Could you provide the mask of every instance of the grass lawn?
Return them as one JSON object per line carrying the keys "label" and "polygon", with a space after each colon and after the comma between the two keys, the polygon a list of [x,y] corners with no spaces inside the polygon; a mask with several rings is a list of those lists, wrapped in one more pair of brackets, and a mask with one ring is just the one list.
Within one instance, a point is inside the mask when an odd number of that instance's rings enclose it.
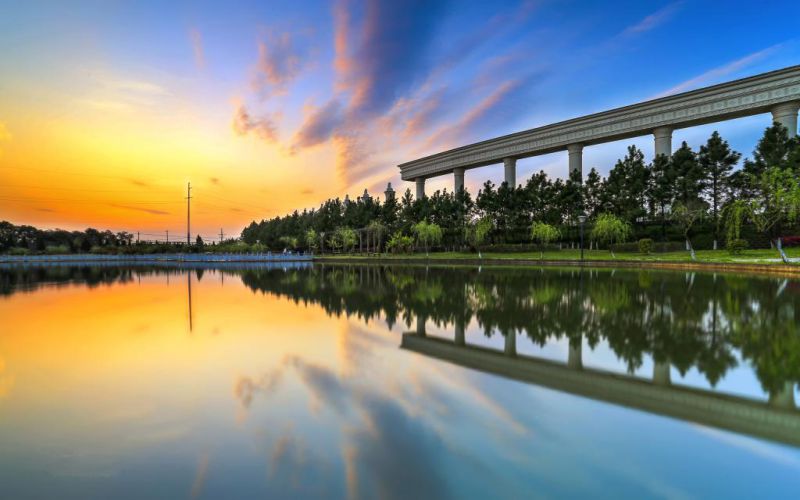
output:
{"label": "grass lawn", "polygon": [[[734,264],[770,264],[779,265],[783,264],[777,251],[766,249],[760,250],[746,250],[737,255],[733,255],[725,250],[702,250],[696,252],[698,262]],[[584,260],[601,261],[671,262],[692,262],[689,253],[684,251],[645,255],[637,253],[617,253],[614,260],[608,250],[584,250]],[[373,260],[377,258],[391,260],[426,259],[425,253],[415,253],[413,254],[384,254],[371,256],[356,254],[341,254],[320,256],[324,260],[353,259]],[[483,260],[540,260],[540,252],[483,252]],[[571,261],[580,260],[580,250],[565,249],[558,251],[546,251],[543,256],[545,261]],[[429,255],[429,260],[474,260],[479,259],[477,253],[465,252],[434,252]],[[786,248],[785,252],[789,258],[800,258],[800,248]],[[800,263],[793,263],[799,267]]]}

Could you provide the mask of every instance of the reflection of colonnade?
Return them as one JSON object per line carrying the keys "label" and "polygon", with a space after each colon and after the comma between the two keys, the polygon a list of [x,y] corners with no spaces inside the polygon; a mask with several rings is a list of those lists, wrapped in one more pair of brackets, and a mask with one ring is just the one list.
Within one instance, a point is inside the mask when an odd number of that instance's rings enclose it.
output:
{"label": "reflection of colonnade", "polygon": [[582,366],[581,341],[570,342],[566,363],[516,353],[516,334],[505,335],[504,351],[466,344],[463,323],[455,329],[454,341],[425,335],[425,317],[417,317],[417,332],[403,334],[401,348],[469,368],[569,393],[644,411],[789,444],[800,446],[800,412],[794,403],[794,383],[787,382],[782,391],[771,395],[768,403],[748,398],[672,384],[670,378],[670,363],[663,361],[655,362],[652,380]]}

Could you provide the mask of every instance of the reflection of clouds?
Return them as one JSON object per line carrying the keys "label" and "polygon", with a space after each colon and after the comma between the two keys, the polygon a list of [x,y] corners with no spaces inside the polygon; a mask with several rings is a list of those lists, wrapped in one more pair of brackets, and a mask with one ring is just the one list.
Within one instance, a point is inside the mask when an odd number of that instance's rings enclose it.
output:
{"label": "reflection of clouds", "polygon": [[0,398],[3,398],[10,394],[12,388],[13,388],[15,380],[14,376],[8,373],[6,368],[6,364],[3,358],[0,356]]}
{"label": "reflection of clouds", "polygon": [[377,394],[369,394],[361,402],[361,409],[366,426],[356,426],[350,435],[355,467],[357,481],[356,496],[364,498],[448,498],[450,494],[437,465],[443,447],[439,437],[420,420],[412,418],[395,402]]}
{"label": "reflection of clouds", "polygon": [[750,453],[767,459],[782,465],[796,469],[800,469],[800,459],[795,453],[791,453],[787,448],[776,447],[764,442],[750,437],[719,430],[694,424],[695,429],[704,434],[716,440],[742,449]]}
{"label": "reflection of clouds", "polygon": [[[292,369],[309,392],[314,407],[330,410],[339,420],[340,427],[343,431],[341,449],[347,489],[350,497],[375,498],[448,498],[447,485],[436,472],[443,444],[434,430],[405,410],[402,404],[356,377],[339,377],[333,370],[293,355],[282,363],[282,370]],[[287,481],[294,490],[304,486],[300,478],[307,478],[320,471],[319,461],[310,460],[308,446],[290,430],[283,432],[273,446],[271,456],[270,479]],[[268,376],[267,381],[280,380],[286,375],[279,371]],[[249,405],[256,391],[250,392],[239,392]],[[250,388],[248,384],[236,384]],[[261,391],[266,394],[273,391]]]}
{"label": "reflection of clouds", "polygon": [[191,493],[191,498],[198,498],[202,492],[207,477],[210,459],[208,453],[204,453],[199,458],[196,472],[194,480],[192,484]]}
{"label": "reflection of clouds", "polygon": [[249,408],[256,393],[270,394],[277,388],[281,380],[282,374],[282,370],[277,370],[265,374],[255,380],[249,377],[239,377],[234,385],[234,394],[244,408]]}

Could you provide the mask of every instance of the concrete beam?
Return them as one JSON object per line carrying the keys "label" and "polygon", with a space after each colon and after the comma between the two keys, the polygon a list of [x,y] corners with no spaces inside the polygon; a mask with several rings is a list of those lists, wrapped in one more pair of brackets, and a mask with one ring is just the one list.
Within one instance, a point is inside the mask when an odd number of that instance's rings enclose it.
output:
{"label": "concrete beam", "polygon": [[516,158],[503,158],[505,176],[504,180],[510,188],[517,188],[516,179]]}
{"label": "concrete beam", "polygon": [[779,123],[787,128],[790,138],[796,136],[798,131],[798,112],[800,109],[800,101],[795,102],[778,105],[771,110],[773,121]]}
{"label": "concrete beam", "polygon": [[458,167],[473,168],[501,163],[504,158],[512,157],[517,159],[566,150],[570,144],[582,144],[586,146],[647,135],[662,127],[677,129],[770,112],[780,105],[800,102],[800,65],[742,79],[610,110],[487,140],[400,164],[401,175],[404,180],[448,174]]}

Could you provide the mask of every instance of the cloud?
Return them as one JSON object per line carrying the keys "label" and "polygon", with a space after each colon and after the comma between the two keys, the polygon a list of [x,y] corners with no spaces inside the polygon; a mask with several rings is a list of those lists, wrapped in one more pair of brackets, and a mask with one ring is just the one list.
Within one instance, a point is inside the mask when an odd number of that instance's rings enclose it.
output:
{"label": "cloud", "polygon": [[12,137],[6,126],[3,122],[0,122],[0,143],[7,142],[11,141]]}
{"label": "cloud", "polygon": [[49,208],[35,208],[35,210],[41,212],[52,213],[57,212],[53,209]]}
{"label": "cloud", "polygon": [[253,83],[254,90],[268,97],[285,91],[288,84],[298,76],[303,68],[307,55],[305,50],[300,47],[289,33],[284,33],[279,35],[270,34],[267,39],[259,41],[258,46],[259,57],[256,66],[256,73]]}
{"label": "cloud", "polygon": [[189,33],[190,40],[192,48],[196,67],[201,70],[205,69],[206,63],[203,46],[202,35],[196,28],[192,28]]}
{"label": "cloud", "polygon": [[129,179],[129,182],[134,185],[140,187],[149,188],[153,185],[145,181],[138,179]]}
{"label": "cloud", "polygon": [[140,80],[126,80],[104,80],[104,83],[108,86],[118,90],[143,94],[158,95],[163,95],[168,94],[167,90],[163,87],[148,81]]}
{"label": "cloud", "polygon": [[337,128],[343,123],[342,106],[338,100],[334,99],[329,102],[324,106],[313,111],[306,119],[296,135],[292,149],[295,150],[312,147],[326,141],[331,138]]}
{"label": "cloud", "polygon": [[154,209],[138,207],[121,204],[112,203],[108,206],[135,211],[142,212],[154,215],[170,215],[170,212]]}
{"label": "cloud", "polygon": [[683,1],[678,1],[667,5],[642,19],[637,23],[626,28],[619,36],[630,36],[650,31],[670,20],[683,4]]}
{"label": "cloud", "polygon": [[341,3],[337,7],[336,27],[337,70],[341,85],[351,93],[350,112],[358,118],[373,117],[389,109],[398,98],[408,93],[416,82],[425,76],[433,65],[430,50],[438,24],[443,19],[445,2],[441,0],[411,0],[403,2],[381,2],[377,0],[366,0],[363,15],[358,26],[353,26],[353,18],[342,13],[341,9],[349,9],[349,4]]}
{"label": "cloud", "polygon": [[216,186],[220,185],[220,179],[216,177],[210,177],[209,180],[210,183]]}
{"label": "cloud", "polygon": [[477,105],[467,113],[454,125],[446,127],[430,138],[428,142],[428,147],[433,148],[452,147],[454,143],[464,142],[469,136],[475,126],[483,122],[488,114],[506,101],[521,84],[521,80],[510,80],[503,83],[496,88]]}
{"label": "cloud", "polygon": [[719,81],[722,78],[741,70],[775,52],[784,46],[781,44],[777,44],[762,50],[755,52],[724,65],[714,68],[687,80],[653,97],[654,98],[662,97],[683,92]]}
{"label": "cloud", "polygon": [[236,108],[232,122],[232,129],[237,135],[244,136],[252,132],[261,139],[269,143],[274,143],[278,141],[277,131],[277,127],[270,117],[254,118],[250,115],[243,104],[238,104]]}

